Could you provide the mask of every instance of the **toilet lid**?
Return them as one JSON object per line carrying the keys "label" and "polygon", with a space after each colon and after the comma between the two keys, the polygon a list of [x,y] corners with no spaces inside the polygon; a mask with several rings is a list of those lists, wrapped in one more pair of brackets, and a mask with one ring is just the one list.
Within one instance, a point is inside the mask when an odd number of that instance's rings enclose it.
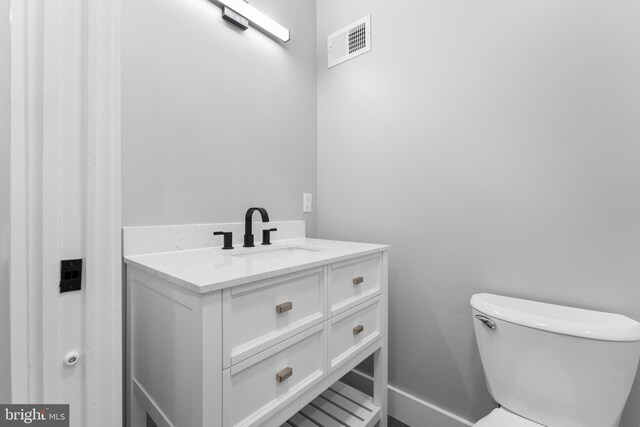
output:
{"label": "toilet lid", "polygon": [[545,427],[541,425],[507,411],[501,408],[497,408],[488,415],[476,423],[473,427]]}

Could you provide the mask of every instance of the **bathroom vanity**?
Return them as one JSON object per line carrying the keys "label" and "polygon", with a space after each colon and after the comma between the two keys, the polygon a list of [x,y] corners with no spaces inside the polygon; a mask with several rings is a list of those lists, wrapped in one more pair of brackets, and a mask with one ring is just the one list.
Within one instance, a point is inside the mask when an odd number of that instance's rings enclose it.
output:
{"label": "bathroom vanity", "polygon": [[[274,241],[273,245],[223,250],[219,247],[202,247],[202,234],[221,228],[232,229],[239,224],[124,229],[127,294],[127,350],[128,418],[131,427],[145,427],[147,414],[160,427],[195,427],[312,426],[338,426],[336,419],[351,427],[386,425],[387,353],[387,246],[300,238],[300,222],[278,222],[278,229],[286,239]],[[370,397],[338,381],[372,353],[374,357],[374,395]],[[175,241],[167,245],[162,236]]]}

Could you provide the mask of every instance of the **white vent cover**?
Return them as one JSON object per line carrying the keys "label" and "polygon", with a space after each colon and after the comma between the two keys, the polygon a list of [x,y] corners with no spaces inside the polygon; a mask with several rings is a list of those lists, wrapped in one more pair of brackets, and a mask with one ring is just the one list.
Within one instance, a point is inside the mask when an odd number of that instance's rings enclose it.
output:
{"label": "white vent cover", "polygon": [[355,57],[365,53],[371,50],[371,34],[370,15],[367,16],[328,36],[328,69]]}

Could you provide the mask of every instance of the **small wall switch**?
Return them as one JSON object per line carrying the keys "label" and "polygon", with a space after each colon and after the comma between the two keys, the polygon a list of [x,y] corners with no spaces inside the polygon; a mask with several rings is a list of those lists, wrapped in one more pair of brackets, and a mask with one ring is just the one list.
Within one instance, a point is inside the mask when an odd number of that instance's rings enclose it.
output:
{"label": "small wall switch", "polygon": [[303,213],[311,213],[312,211],[312,194],[310,193],[303,193]]}

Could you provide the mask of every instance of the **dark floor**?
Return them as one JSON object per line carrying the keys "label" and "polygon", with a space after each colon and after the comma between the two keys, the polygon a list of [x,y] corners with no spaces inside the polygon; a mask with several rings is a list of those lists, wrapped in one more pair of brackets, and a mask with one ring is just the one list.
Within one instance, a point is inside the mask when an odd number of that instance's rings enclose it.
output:
{"label": "dark floor", "polygon": [[409,427],[409,426],[389,416],[388,419],[388,427]]}

